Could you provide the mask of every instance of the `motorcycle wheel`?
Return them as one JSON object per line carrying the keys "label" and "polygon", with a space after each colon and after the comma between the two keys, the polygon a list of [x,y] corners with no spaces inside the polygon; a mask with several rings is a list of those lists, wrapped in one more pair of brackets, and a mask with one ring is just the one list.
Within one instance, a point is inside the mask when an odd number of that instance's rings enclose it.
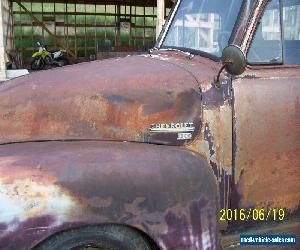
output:
{"label": "motorcycle wheel", "polygon": [[59,57],[61,58],[57,58],[56,61],[57,61],[59,66],[62,67],[68,65],[69,65],[69,61],[68,58],[64,57]]}
{"label": "motorcycle wheel", "polygon": [[44,68],[45,64],[44,60],[40,57],[37,57],[33,58],[33,59],[31,63],[31,70],[40,70]]}

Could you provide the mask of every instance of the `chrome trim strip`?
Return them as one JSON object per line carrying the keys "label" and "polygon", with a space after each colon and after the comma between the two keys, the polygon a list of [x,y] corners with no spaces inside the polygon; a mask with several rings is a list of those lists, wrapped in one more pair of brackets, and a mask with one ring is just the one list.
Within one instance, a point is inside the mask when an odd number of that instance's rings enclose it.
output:
{"label": "chrome trim strip", "polygon": [[175,132],[173,133],[182,132],[193,132],[195,129],[195,127],[184,127],[182,128],[150,128],[150,132],[163,133],[170,133]]}

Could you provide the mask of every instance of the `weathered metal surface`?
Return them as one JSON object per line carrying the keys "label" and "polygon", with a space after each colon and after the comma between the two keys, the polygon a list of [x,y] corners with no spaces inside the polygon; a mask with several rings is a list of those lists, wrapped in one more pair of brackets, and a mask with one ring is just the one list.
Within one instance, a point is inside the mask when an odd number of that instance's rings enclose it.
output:
{"label": "weathered metal surface", "polygon": [[[107,140],[122,140],[159,143],[177,145],[184,143],[191,150],[195,151],[207,159],[214,173],[220,189],[222,207],[228,207],[228,197],[230,193],[231,163],[231,104],[230,79],[223,76],[220,90],[212,84],[218,69],[219,65],[211,60],[198,57],[190,58],[180,53],[161,52],[145,57],[138,57],[79,65],[58,70],[59,76],[48,79],[48,72],[34,74],[30,77],[16,80],[3,87],[0,92],[4,102],[0,104],[3,119],[0,123],[1,136],[2,142],[41,140],[90,139]],[[177,214],[168,210],[165,222],[173,228],[180,227],[182,231],[172,231],[162,234],[159,241],[163,249],[174,249],[184,243],[190,249],[198,249],[193,247],[199,237],[191,236],[190,218],[185,214]],[[196,128],[190,143],[186,141],[179,141],[171,134],[149,134],[149,127],[153,124],[190,121],[194,123]],[[217,223],[214,216],[209,215],[202,209],[200,215],[199,210],[208,200],[190,205],[189,215],[196,219],[193,231],[200,231],[199,224]],[[53,220],[39,211],[35,215],[34,222],[41,223],[39,227],[43,227],[47,220]],[[87,218],[75,213],[73,218],[82,217],[82,221],[71,221],[70,227],[81,223],[95,222],[93,218]],[[74,79],[74,75],[85,71],[96,72],[94,76],[85,76]],[[151,235],[159,228],[165,228],[159,224],[150,228],[141,228]],[[105,218],[117,213],[109,207],[109,209],[100,209]],[[133,224],[130,220],[121,221],[116,214],[109,221]],[[111,199],[93,198],[98,202],[111,204]],[[90,192],[86,183],[82,185],[82,191],[86,190],[82,197],[86,196]],[[127,179],[123,176],[120,180],[107,183],[107,187],[115,183],[122,183]],[[62,226],[46,232],[50,233],[66,227]],[[69,203],[68,197],[57,197]],[[134,161],[136,155],[126,152],[133,155],[128,162]],[[154,217],[147,217],[148,221],[153,223]],[[90,182],[81,177],[83,183]],[[149,166],[149,171],[155,172],[150,166],[153,162]],[[141,198],[136,195],[137,203]],[[192,184],[187,179],[187,186]],[[203,241],[197,245],[207,244]],[[124,189],[125,193],[132,191]],[[8,238],[16,234],[12,233]]]}
{"label": "weathered metal surface", "polygon": [[185,70],[169,62],[140,56],[121,59],[98,61],[42,72],[34,73],[28,76],[13,80],[4,85],[0,86],[0,143],[20,141],[80,139],[107,140],[121,140],[180,145],[187,141],[177,141],[177,134],[150,134],[149,129],[151,124],[192,122],[195,127],[193,139],[200,128],[201,98],[198,92],[198,86],[193,76]]}
{"label": "weathered metal surface", "polygon": [[159,60],[168,60],[170,63],[175,64],[189,72],[194,76],[198,84],[202,102],[201,115],[201,129],[195,139],[191,143],[184,145],[188,149],[194,151],[203,156],[207,161],[213,170],[219,185],[220,199],[220,206],[226,208],[230,206],[230,200],[232,176],[232,102],[231,79],[223,73],[220,78],[221,82],[219,89],[214,84],[214,80],[221,65],[209,59],[197,56],[192,57],[186,54],[179,52],[161,51],[159,50],[154,52],[151,56]]}
{"label": "weathered metal surface", "polygon": [[[0,87],[0,143],[37,140],[120,140],[176,145],[180,145],[196,154],[173,147],[126,143],[68,142],[9,144],[0,146],[0,196],[12,209],[5,208],[5,216],[0,213],[2,236],[1,245],[10,243],[16,246],[26,246],[26,242],[38,240],[54,232],[77,225],[106,222],[115,222],[133,225],[146,232],[158,242],[163,250],[180,248],[197,249],[215,243],[217,210],[217,196],[213,183],[217,182],[220,194],[219,204],[223,208],[273,207],[286,209],[289,213],[299,212],[300,191],[299,160],[300,127],[299,116],[299,67],[264,67],[260,70],[248,68],[243,76],[234,80],[234,86],[226,73],[221,74],[220,88],[214,85],[214,79],[221,65],[211,60],[182,53],[157,50],[150,55],[83,64],[35,74],[12,81]],[[244,50],[248,47],[255,27],[266,1],[247,1],[245,10],[232,41]],[[151,124],[161,125],[170,123],[192,123],[196,126],[191,140],[177,140],[176,135],[165,133],[150,133]],[[250,23],[250,13],[256,15]],[[26,205],[20,207],[19,200]]]}
{"label": "weathered metal surface", "polygon": [[[206,159],[214,173],[220,189],[222,207],[228,207],[228,197],[230,193],[231,163],[231,104],[230,79],[222,76],[221,88],[216,88],[213,84],[214,77],[217,73],[219,65],[211,60],[199,57],[190,58],[181,53],[161,52],[149,56],[137,57],[78,65],[57,70],[58,75],[51,77],[54,71],[33,74],[29,77],[25,77],[12,81],[8,84],[0,87],[0,95],[3,101],[0,105],[1,116],[0,129],[2,143],[18,141],[82,139],[105,140],[120,140],[159,143],[177,145],[187,144],[189,150],[195,151]],[[192,140],[186,141],[179,141],[171,134],[150,134],[149,129],[152,124],[187,122],[191,121],[196,125]],[[170,213],[167,218],[169,224],[184,224],[185,232],[188,236],[188,218]],[[178,239],[178,232],[164,236],[167,246]],[[35,221],[44,221],[44,217],[37,212]],[[95,72],[89,76],[81,76],[80,72]],[[199,208],[197,204],[190,212],[194,215]],[[186,237],[185,242],[195,241]],[[208,219],[214,221],[214,217],[206,217]],[[68,201],[67,197],[59,197]]]}
{"label": "weathered metal surface", "polygon": [[212,172],[202,158],[191,152],[172,147],[132,143],[104,142],[37,142],[5,145],[0,146],[0,249],[27,249],[35,243],[57,231],[79,225],[94,224],[108,222],[125,223],[136,227],[148,233],[159,245],[163,249],[216,249],[217,241],[217,222],[215,218],[218,212],[218,198],[216,182]]}
{"label": "weathered metal surface", "polygon": [[300,80],[299,67],[256,67],[246,71],[242,77],[234,81],[234,95],[235,97],[234,114],[235,123],[234,132],[236,136],[236,145],[234,149],[235,159],[235,182],[236,196],[232,197],[233,206],[244,208],[254,207],[273,208],[284,208],[287,214],[299,212],[300,202],[300,174],[299,170],[300,162],[300,106],[299,102],[300,84]]}

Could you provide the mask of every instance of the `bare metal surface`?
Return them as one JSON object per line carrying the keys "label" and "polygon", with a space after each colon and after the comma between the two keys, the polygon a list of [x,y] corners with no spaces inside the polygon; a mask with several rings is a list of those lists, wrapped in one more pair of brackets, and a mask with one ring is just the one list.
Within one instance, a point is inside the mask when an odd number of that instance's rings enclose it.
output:
{"label": "bare metal surface", "polygon": [[[81,225],[112,222],[132,225],[144,231],[154,238],[162,249],[200,249],[205,244],[212,249],[216,248],[217,223],[214,219],[217,215],[217,191],[212,172],[206,165],[202,158],[193,153],[172,147],[132,143],[102,142],[43,142],[39,143],[23,143],[0,146],[0,188],[1,200],[0,249],[26,249],[32,244],[57,231]],[[3,207],[4,200],[7,204]]]}

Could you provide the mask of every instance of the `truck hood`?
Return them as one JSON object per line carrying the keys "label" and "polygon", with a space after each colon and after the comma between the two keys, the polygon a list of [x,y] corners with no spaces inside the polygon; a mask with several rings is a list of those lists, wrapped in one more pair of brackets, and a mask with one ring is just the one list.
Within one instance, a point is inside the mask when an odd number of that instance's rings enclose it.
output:
{"label": "truck hood", "polygon": [[0,143],[5,143],[25,141],[50,140],[108,140],[144,142],[173,145],[182,145],[194,139],[201,126],[201,96],[198,83],[209,79],[208,68],[202,62],[201,71],[206,72],[202,80],[198,78],[183,66],[186,59],[145,55],[85,63],[35,73],[6,82],[0,86]]}

